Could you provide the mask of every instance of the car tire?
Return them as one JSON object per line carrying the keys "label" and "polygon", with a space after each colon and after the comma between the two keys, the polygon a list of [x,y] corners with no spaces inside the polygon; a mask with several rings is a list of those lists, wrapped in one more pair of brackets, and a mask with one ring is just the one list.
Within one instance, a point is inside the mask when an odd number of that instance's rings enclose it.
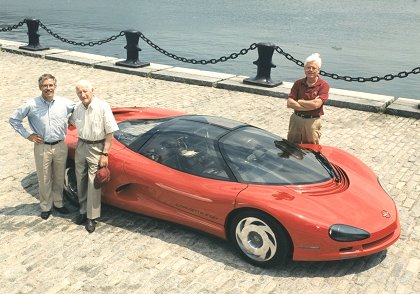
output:
{"label": "car tire", "polygon": [[70,160],[68,160],[66,167],[65,174],[64,189],[64,193],[63,193],[68,200],[75,206],[79,206],[79,204],[77,192],[77,184],[75,172],[75,165],[74,161]]}
{"label": "car tire", "polygon": [[230,224],[229,235],[230,240],[235,248],[245,260],[254,265],[262,267],[270,267],[276,265],[283,264],[291,257],[291,242],[289,236],[281,224],[270,216],[262,212],[254,210],[247,210],[240,212],[234,216]]}

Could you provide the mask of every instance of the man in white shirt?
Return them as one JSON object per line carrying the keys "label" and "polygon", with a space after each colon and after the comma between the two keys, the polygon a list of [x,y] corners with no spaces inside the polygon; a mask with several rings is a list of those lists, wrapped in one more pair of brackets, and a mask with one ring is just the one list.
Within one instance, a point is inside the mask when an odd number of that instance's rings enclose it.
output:
{"label": "man in white shirt", "polygon": [[101,167],[108,166],[108,155],[111,145],[114,132],[118,130],[118,126],[113,115],[111,108],[108,103],[94,96],[94,89],[91,83],[86,80],[80,80],[76,85],[76,93],[81,102],[77,103],[69,122],[77,128],[79,138],[75,154],[75,162],[77,186],[80,209],[80,213],[76,221],[79,225],[84,224],[87,231],[91,233],[95,230],[96,224],[96,219],[100,217],[101,209],[101,188],[97,189],[94,186],[94,180],[96,171]]}

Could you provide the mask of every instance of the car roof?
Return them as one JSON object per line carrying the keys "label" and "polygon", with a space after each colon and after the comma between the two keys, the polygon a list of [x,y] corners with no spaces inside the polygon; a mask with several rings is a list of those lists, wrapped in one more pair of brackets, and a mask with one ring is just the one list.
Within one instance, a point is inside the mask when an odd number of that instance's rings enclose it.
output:
{"label": "car roof", "polygon": [[248,124],[225,118],[216,116],[204,115],[186,115],[182,116],[174,117],[173,121],[180,120],[184,120],[197,123],[213,125],[223,128],[227,130],[231,130],[242,126],[247,126]]}

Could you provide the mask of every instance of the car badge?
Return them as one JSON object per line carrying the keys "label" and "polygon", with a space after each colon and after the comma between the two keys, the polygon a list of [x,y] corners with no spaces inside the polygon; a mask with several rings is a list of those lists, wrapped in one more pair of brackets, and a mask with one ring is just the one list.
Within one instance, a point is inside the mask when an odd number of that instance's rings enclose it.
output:
{"label": "car badge", "polygon": [[381,212],[383,217],[388,218],[392,217],[391,216],[389,212],[385,210],[382,210]]}

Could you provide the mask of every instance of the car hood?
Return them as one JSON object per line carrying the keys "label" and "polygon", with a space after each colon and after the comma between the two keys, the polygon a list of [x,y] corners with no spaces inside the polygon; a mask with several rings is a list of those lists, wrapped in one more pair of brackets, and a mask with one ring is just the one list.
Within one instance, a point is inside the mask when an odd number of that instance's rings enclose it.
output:
{"label": "car hood", "polygon": [[[383,226],[387,218],[395,219],[397,216],[397,211],[394,202],[382,188],[378,184],[378,188],[371,185],[362,185],[355,187],[350,186],[347,190],[336,193],[321,196],[311,194],[309,188],[303,193],[293,187],[266,187],[249,185],[245,190],[241,192],[237,199],[237,207],[256,207],[274,216],[281,221],[291,218],[297,218],[301,221],[305,220],[309,223],[318,224],[327,227],[333,224],[344,224],[366,229],[371,230]],[[316,190],[320,187],[314,187]]]}
{"label": "car hood", "polygon": [[376,231],[393,222],[399,217],[394,201],[381,186],[375,173],[362,162],[350,154],[337,148],[322,146],[322,152],[334,166],[341,178],[338,182],[333,179],[320,183],[308,185],[284,186],[250,185],[238,195],[237,207],[245,206],[256,207],[276,217],[282,223],[286,222],[305,221],[309,224],[316,224],[327,228],[333,224],[345,224],[372,231]]}

